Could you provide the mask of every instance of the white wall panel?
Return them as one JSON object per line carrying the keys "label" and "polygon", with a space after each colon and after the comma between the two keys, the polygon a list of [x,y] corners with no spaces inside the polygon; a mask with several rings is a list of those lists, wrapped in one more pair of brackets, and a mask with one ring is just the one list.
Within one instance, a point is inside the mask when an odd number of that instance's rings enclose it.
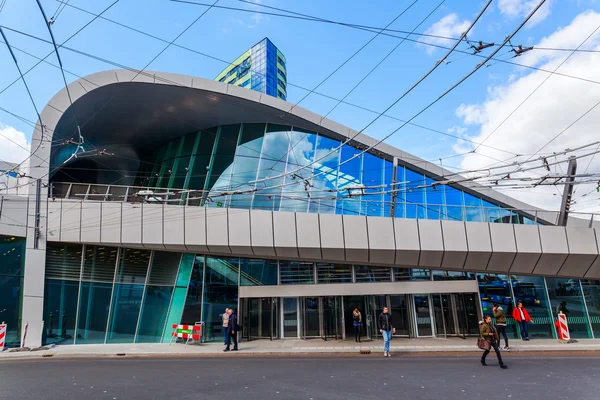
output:
{"label": "white wall panel", "polygon": [[[250,213],[251,238],[252,250],[255,256],[261,256],[272,257],[276,256],[274,245],[273,226],[273,214],[271,211],[259,210],[252,210]],[[291,231],[295,234],[295,229],[291,230],[289,224],[286,230]],[[293,220],[293,214],[290,213],[292,218]]]}
{"label": "white wall panel", "polygon": [[85,201],[82,202],[81,219],[81,242],[92,244],[100,244],[101,219],[101,202],[95,202]]}
{"label": "white wall panel", "polygon": [[421,251],[418,224],[416,219],[393,219],[396,251],[395,265],[406,266],[417,266],[419,261],[420,249]]}
{"label": "white wall panel", "polygon": [[510,270],[511,273],[531,273],[537,264],[541,255],[541,244],[540,242],[538,226],[534,225],[519,225],[511,224],[514,230],[517,249],[517,254]]}
{"label": "white wall panel", "polygon": [[103,202],[101,205],[101,230],[100,235],[102,244],[107,245],[121,245],[121,235],[122,231],[121,227],[122,211],[123,202]]}
{"label": "white wall panel", "polygon": [[122,223],[121,230],[121,241],[123,246],[130,246],[139,247],[142,242],[142,204],[137,204],[122,203],[122,214],[121,219]]}
{"label": "white wall panel", "polygon": [[[285,258],[298,258],[299,244],[298,246],[297,235],[296,214],[289,212],[274,212],[272,217],[273,219],[273,235],[275,252],[278,257]],[[302,241],[303,245],[310,245],[310,241]],[[306,248],[306,253],[311,252],[311,248]],[[318,254],[320,259],[320,248],[318,248]],[[318,239],[314,242],[318,243]]]}
{"label": "white wall panel", "polygon": [[489,227],[492,249],[492,255],[487,266],[487,270],[494,272],[508,272],[510,269],[513,263],[517,253],[517,249],[514,230],[511,224],[498,224],[494,223],[490,224],[486,223]]}
{"label": "white wall panel", "polygon": [[228,216],[227,209],[206,207],[206,241],[209,252],[222,253],[230,253],[228,233]]}
{"label": "white wall panel", "polygon": [[345,253],[345,258],[347,262],[358,263],[369,263],[369,241],[367,227],[367,216],[343,216],[342,219],[344,233]]}
{"label": "white wall panel", "polygon": [[[595,260],[590,268],[585,274],[585,278],[592,279],[600,279],[600,256],[598,256]],[[594,229],[596,238],[596,243],[599,250],[600,250],[600,232],[596,229]]]}
{"label": "white wall panel", "polygon": [[[28,208],[28,197],[6,196],[0,196],[1,205],[0,206],[0,234],[11,236],[13,235],[22,237],[26,236],[26,232]],[[32,202],[31,206],[35,208],[35,203]],[[44,203],[41,207],[45,207]]]}
{"label": "white wall panel", "polygon": [[227,209],[228,217],[228,225],[229,247],[233,254],[246,255],[253,255],[251,244],[250,219],[250,210],[238,209]]}
{"label": "white wall panel", "polygon": [[164,218],[163,213],[163,205],[159,204],[146,204],[142,203],[142,242],[145,248],[164,248],[163,243]]}
{"label": "white wall panel", "polygon": [[337,261],[345,261],[344,244],[344,235],[342,219],[342,215],[330,214],[318,214],[321,237],[321,244],[322,256],[324,260]]}
{"label": "white wall panel", "polygon": [[569,255],[558,273],[559,276],[572,277],[583,277],[589,269],[598,256],[598,250],[595,230],[588,228],[576,228],[567,226],[566,232],[569,249]]}
{"label": "white wall panel", "polygon": [[47,204],[48,209],[47,224],[47,240],[52,241],[60,241],[60,227],[62,216],[62,201],[49,201]]}
{"label": "white wall panel", "polygon": [[464,268],[465,270],[484,271],[487,267],[492,254],[492,248],[489,224],[478,222],[467,222],[465,226],[467,240],[468,252]]}
{"label": "white wall panel", "polygon": [[[314,213],[296,213],[296,231],[299,257],[309,259],[321,259],[321,241],[319,221],[319,215]],[[276,231],[276,250],[279,256],[279,249],[277,245],[277,229]]]}
{"label": "white wall panel", "polygon": [[417,220],[419,229],[419,238],[421,246],[421,253],[419,261],[419,266],[423,267],[436,268],[441,267],[442,260],[444,253],[444,246],[441,226],[441,222],[437,220]]}
{"label": "white wall panel", "polygon": [[542,254],[533,272],[536,274],[554,276],[556,275],[564,263],[569,253],[569,248],[567,242],[566,231],[564,227],[548,226],[539,226],[540,239],[542,250]]}
{"label": "white wall panel", "polygon": [[207,241],[206,218],[206,207],[190,206],[192,207],[185,207],[185,246],[189,251],[200,252],[208,252]]}
{"label": "white wall panel", "polygon": [[163,212],[164,219],[163,230],[163,239],[164,247],[169,250],[186,251],[185,242],[185,207],[173,205],[163,205]]}
{"label": "white wall panel", "polygon": [[77,201],[75,202],[63,202],[61,222],[61,228],[60,241],[65,242],[80,242],[81,216],[81,201]]}
{"label": "white wall panel", "polygon": [[367,217],[367,226],[369,245],[369,262],[376,264],[394,264],[395,260],[395,254],[396,250],[395,245],[395,239],[393,222],[393,218],[375,217]]}
{"label": "white wall panel", "polygon": [[449,269],[462,269],[465,264],[468,250],[466,233],[465,228],[465,223],[460,221],[451,221],[441,220],[443,240],[444,254],[442,261],[442,268]]}

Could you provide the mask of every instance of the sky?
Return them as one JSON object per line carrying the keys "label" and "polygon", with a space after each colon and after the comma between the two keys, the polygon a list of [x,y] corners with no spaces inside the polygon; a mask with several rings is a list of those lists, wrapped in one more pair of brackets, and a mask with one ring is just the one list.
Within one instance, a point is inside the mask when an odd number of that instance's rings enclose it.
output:
{"label": "sky", "polygon": [[[184,31],[175,43],[212,57],[205,56],[171,46],[145,69],[184,74],[213,79],[227,64],[266,36],[287,56],[288,101],[360,131],[397,100],[447,52],[436,46],[451,47],[455,41],[438,37],[458,38],[487,2],[482,1],[442,0],[380,0],[374,3],[356,0],[219,0],[215,5],[246,10],[234,10],[161,0],[70,0],[51,27],[59,45],[111,5],[102,17],[93,21],[59,50],[68,83],[94,72],[117,68],[112,62],[140,70]],[[521,168],[541,166],[540,154],[550,162],[565,160],[570,155],[584,155],[596,151],[597,145],[564,155],[564,151],[600,141],[600,96],[600,0],[548,0],[512,41],[512,45],[535,46],[518,58],[506,48],[455,89],[412,121],[387,139],[386,143],[455,171],[473,171],[506,164],[512,179],[566,173],[566,162],[552,166],[550,170],[521,171],[511,162],[534,160]],[[43,18],[35,0],[6,0],[0,14],[0,21],[22,70],[27,71],[45,56],[50,64],[41,63],[24,77],[40,113],[46,103],[65,86]],[[0,44],[0,159],[17,163],[27,157],[33,122],[38,118],[6,44]],[[461,42],[454,53],[410,93],[364,131],[378,140],[387,136],[437,98],[477,66],[484,59],[473,55],[467,43]],[[537,4],[539,0],[494,0],[468,35],[469,40],[501,43]],[[504,193],[538,207],[558,209],[562,185],[531,188],[500,188]],[[572,210],[584,212],[600,211],[600,193],[596,192],[597,183],[576,185]],[[263,14],[276,11],[262,6],[277,7],[327,20],[377,28],[374,32],[342,25]],[[578,159],[579,173],[600,173],[600,156]],[[47,15],[54,15],[61,4],[55,0],[40,0]],[[429,34],[435,37],[414,35],[405,40],[406,35],[391,30]],[[168,42],[151,38],[124,26],[143,31]],[[213,4],[214,0],[189,0],[193,2]],[[479,54],[487,56],[496,48],[489,48]],[[576,49],[595,52],[544,49]],[[333,99],[345,99],[344,105]]]}

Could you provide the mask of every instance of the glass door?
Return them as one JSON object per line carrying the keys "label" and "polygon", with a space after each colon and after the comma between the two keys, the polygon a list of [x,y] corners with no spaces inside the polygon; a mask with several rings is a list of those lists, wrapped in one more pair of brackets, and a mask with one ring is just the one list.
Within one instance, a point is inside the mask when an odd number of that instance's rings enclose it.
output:
{"label": "glass door", "polygon": [[435,328],[436,336],[441,337],[454,336],[457,334],[455,308],[452,307],[453,301],[453,295],[443,294],[431,294],[434,314]]}
{"label": "glass door", "polygon": [[[396,336],[403,336],[407,337],[410,336],[409,313],[409,295],[394,295],[390,297],[390,311],[393,317],[393,323],[396,330]],[[378,329],[375,331],[378,333]]]}
{"label": "glass door", "polygon": [[416,333],[417,337],[429,337],[433,336],[433,330],[430,305],[430,300],[429,295],[423,294],[421,295],[413,295],[415,311],[415,317]]}
{"label": "glass door", "polygon": [[298,325],[298,298],[293,298],[282,298],[282,306],[281,310],[282,314],[282,338],[299,338]]}
{"label": "glass door", "polygon": [[457,328],[457,334],[463,337],[477,335],[479,334],[479,326],[478,321],[480,320],[479,315],[478,297],[476,293],[461,293],[452,295],[453,304],[453,308],[455,311],[455,316]]}
{"label": "glass door", "polygon": [[342,334],[341,330],[342,310],[341,297],[336,296],[321,297],[322,305],[322,337],[325,341],[330,338],[335,339],[342,339]]}
{"label": "glass door", "polygon": [[320,335],[319,301],[319,297],[312,297],[310,298],[306,297],[301,299],[303,303],[303,338],[311,338],[320,337]]}

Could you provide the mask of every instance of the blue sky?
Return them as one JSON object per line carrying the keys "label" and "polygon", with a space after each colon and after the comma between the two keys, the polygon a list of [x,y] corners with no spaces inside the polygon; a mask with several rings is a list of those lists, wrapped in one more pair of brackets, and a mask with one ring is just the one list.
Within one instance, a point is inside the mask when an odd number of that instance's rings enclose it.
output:
{"label": "blue sky", "polygon": [[[263,37],[269,37],[287,57],[288,82],[312,89],[376,34],[375,33],[329,24],[213,8],[180,38],[177,43],[224,60],[232,60]],[[526,79],[539,80],[532,71],[499,62],[481,70],[414,122],[435,130],[468,136],[474,140],[485,135],[490,116],[480,118],[496,104],[503,120],[510,110],[505,106],[523,101],[520,86]],[[434,50],[429,46],[406,41],[396,50],[347,98],[347,102],[381,112],[391,104],[443,55],[443,50]],[[165,44],[98,18],[69,42],[67,46],[134,68],[142,68],[164,48]],[[162,0],[120,0],[103,16],[170,41],[208,8]],[[261,0],[260,3],[338,21],[384,28],[415,0],[369,2],[354,0]],[[484,5],[483,1],[419,0],[389,28],[412,32],[432,10],[437,9],[416,31],[457,37]],[[388,112],[393,118],[408,119],[472,69],[481,59],[453,53],[448,64],[441,65],[435,73]],[[550,0],[536,16],[516,37],[514,44],[533,45],[554,34],[562,27],[570,26],[578,16],[600,11],[600,2],[592,0]],[[380,35],[316,91],[339,99],[346,95],[401,39]],[[468,37],[472,39],[498,43],[516,27],[536,2],[531,0],[495,0]],[[388,143],[428,160],[434,160],[472,149],[465,142],[408,125],[390,138]],[[223,63],[172,46],[147,68],[213,79],[224,67]],[[8,0],[0,16],[0,24],[48,40],[49,36],[35,0]],[[42,63],[26,76],[39,111],[63,85],[60,70]],[[21,81],[0,94],[0,107],[33,121],[36,115]],[[59,44],[94,17],[67,5],[52,28]],[[63,49],[61,55],[65,69],[81,76],[116,67]],[[328,116],[332,119],[359,131],[377,115],[342,103]],[[514,137],[516,127],[498,130],[487,144],[510,150],[528,145],[537,150],[545,139],[529,141],[522,133]],[[13,46],[40,57],[48,56],[53,46],[7,30],[8,39]],[[31,137],[32,128],[20,120],[0,110],[0,132],[19,141],[18,132],[22,132],[26,141]],[[20,76],[5,45],[0,45],[0,91]],[[510,59],[530,65],[543,66],[570,55],[564,52],[537,50],[535,57]],[[314,93],[299,104],[323,116],[337,104]],[[445,166],[476,168],[494,162],[488,157],[453,157],[442,161]],[[402,123],[389,118],[382,118],[366,131],[370,136],[382,138]],[[72,0],[68,3],[97,14],[108,7],[114,0]],[[260,11],[266,9],[234,0],[220,0],[217,5]],[[590,33],[579,23],[573,26],[573,49]],[[21,69],[28,70],[38,60],[15,50]],[[0,158],[20,158],[19,151],[3,152],[10,145],[0,136]],[[307,92],[289,85],[288,100],[294,104],[304,97]],[[51,16],[60,4],[56,0],[42,0],[46,13]],[[447,46],[453,42],[412,35],[415,40]],[[598,72],[590,65],[584,65],[578,76],[590,78]],[[574,110],[555,124],[564,125],[578,113]],[[581,48],[594,48],[599,44],[597,35]],[[495,152],[494,158],[507,159],[509,153]],[[511,58],[504,50],[499,53],[502,60]],[[563,37],[555,39],[559,43],[572,43]],[[468,46],[463,42],[458,48],[465,51]],[[47,61],[58,63],[54,54]],[[67,72],[67,81],[77,78]],[[590,54],[598,62],[600,54]],[[595,13],[588,19],[593,26]],[[513,98],[505,94],[517,91]],[[580,87],[587,94],[588,86]]]}

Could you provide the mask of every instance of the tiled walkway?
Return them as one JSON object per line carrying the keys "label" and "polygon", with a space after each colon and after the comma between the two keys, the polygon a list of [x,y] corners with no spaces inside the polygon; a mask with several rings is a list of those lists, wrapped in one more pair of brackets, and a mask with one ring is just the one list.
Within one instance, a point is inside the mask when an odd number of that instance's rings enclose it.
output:
{"label": "tiled walkway", "polygon": [[[170,346],[166,344],[121,344],[99,345],[73,345],[57,346],[51,349],[29,352],[9,352],[5,350],[0,356],[0,360],[48,356],[64,357],[115,356],[119,354],[124,354],[128,356],[168,356],[199,355],[210,356],[223,355],[223,345],[219,343],[190,344],[186,346],[181,343],[175,343]],[[379,340],[365,342],[358,344],[353,341],[324,341],[320,339],[310,340],[257,340],[249,342],[244,341],[240,343],[240,354],[265,355],[290,355],[336,353],[357,353],[361,350],[370,350],[375,353],[381,352],[383,343]],[[398,353],[438,352],[479,352],[475,344],[476,338],[458,339],[392,339],[391,351]],[[525,342],[518,340],[511,341],[511,351],[515,352],[542,351],[596,351],[600,351],[600,340],[583,339],[576,343],[562,344],[555,340],[542,339]]]}

